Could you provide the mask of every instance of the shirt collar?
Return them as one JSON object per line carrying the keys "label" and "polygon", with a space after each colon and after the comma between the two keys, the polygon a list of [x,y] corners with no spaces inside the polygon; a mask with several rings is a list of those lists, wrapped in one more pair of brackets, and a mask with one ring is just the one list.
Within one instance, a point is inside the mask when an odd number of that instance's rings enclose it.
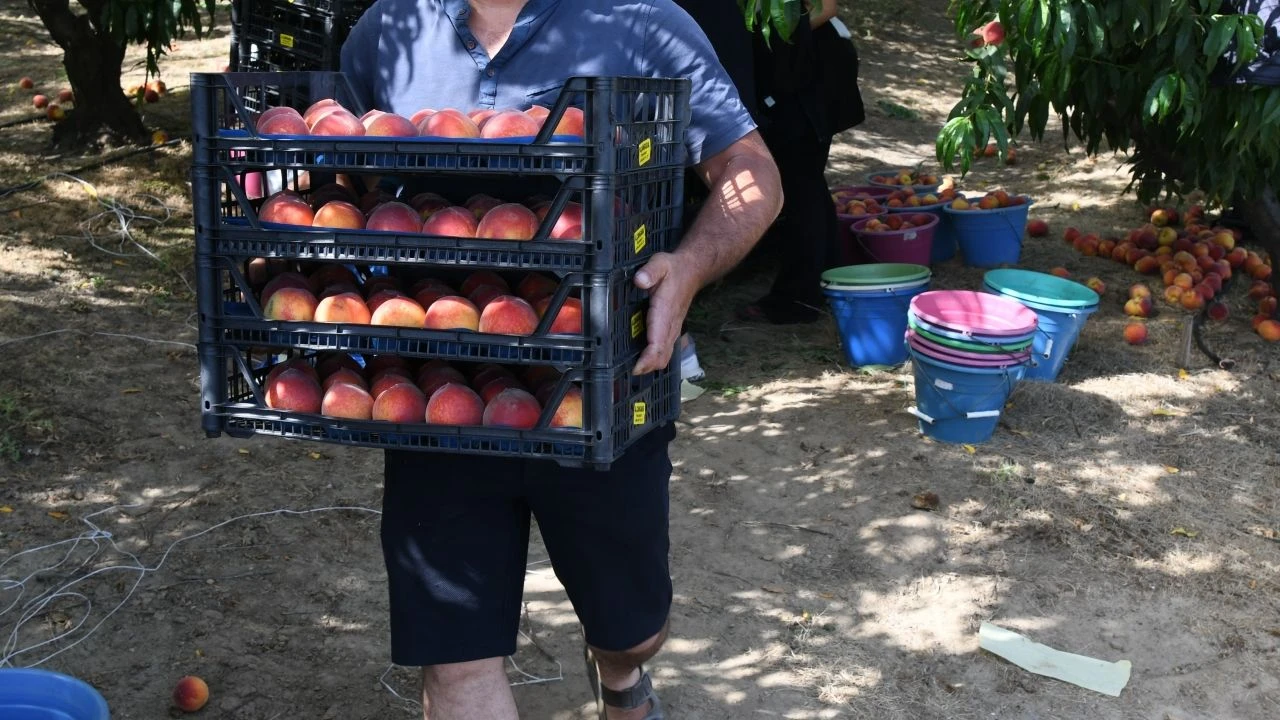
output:
{"label": "shirt collar", "polygon": [[[528,0],[522,9],[517,19],[517,23],[539,16],[557,6],[561,0]],[[471,8],[469,0],[442,0],[444,9],[453,20],[465,20],[471,14]]]}

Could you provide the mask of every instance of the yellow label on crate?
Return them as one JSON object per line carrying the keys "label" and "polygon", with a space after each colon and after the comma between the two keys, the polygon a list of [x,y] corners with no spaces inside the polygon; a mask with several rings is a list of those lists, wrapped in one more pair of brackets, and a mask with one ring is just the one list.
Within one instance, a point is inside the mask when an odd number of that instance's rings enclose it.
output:
{"label": "yellow label on crate", "polygon": [[286,34],[281,34],[279,37],[279,41],[282,46],[286,48],[293,48],[294,44],[294,36]]}
{"label": "yellow label on crate", "polygon": [[643,312],[638,311],[631,316],[630,324],[631,326],[631,335],[633,339],[639,337],[644,330],[644,319]]}
{"label": "yellow label on crate", "polygon": [[645,226],[641,225],[633,232],[634,253],[639,254],[647,244],[647,231]]}
{"label": "yellow label on crate", "polygon": [[633,407],[633,426],[640,426],[645,424],[647,417],[647,407],[645,401],[637,401]]}
{"label": "yellow label on crate", "polygon": [[638,147],[638,162],[640,167],[644,166],[651,160],[652,152],[652,138],[646,138],[645,140],[641,141]]}

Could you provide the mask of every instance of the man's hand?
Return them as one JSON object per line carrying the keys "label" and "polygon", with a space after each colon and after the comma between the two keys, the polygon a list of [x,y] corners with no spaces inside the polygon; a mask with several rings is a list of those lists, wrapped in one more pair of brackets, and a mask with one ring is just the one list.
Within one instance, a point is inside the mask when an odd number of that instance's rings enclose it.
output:
{"label": "man's hand", "polygon": [[694,296],[700,288],[700,282],[689,270],[687,265],[682,265],[676,254],[656,253],[637,273],[634,280],[637,287],[651,291],[650,303],[646,318],[647,344],[632,371],[636,374],[647,374],[667,367],[684,320]]}

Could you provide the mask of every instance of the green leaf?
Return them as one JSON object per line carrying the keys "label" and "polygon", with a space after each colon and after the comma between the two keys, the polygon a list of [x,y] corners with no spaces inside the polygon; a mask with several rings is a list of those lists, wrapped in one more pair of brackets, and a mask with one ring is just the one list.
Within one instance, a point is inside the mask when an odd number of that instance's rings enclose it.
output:
{"label": "green leaf", "polygon": [[1235,31],[1235,20],[1230,16],[1215,15],[1212,21],[1212,26],[1204,43],[1203,50],[1210,68],[1223,56]]}

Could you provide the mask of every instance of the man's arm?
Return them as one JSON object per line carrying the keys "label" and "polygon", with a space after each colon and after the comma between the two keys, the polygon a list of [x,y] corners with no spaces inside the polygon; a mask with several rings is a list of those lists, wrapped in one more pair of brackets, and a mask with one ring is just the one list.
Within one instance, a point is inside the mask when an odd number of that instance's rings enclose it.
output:
{"label": "man's arm", "polygon": [[647,345],[633,370],[637,374],[652,372],[667,366],[686,314],[695,295],[703,287],[726,273],[743,259],[780,213],[783,199],[777,167],[758,132],[754,130],[719,153],[697,165],[695,169],[710,189],[710,194],[690,229],[674,253],[657,253],[637,273],[635,281],[639,288],[651,290],[651,301],[647,316]]}
{"label": "man's arm", "polygon": [[808,12],[809,23],[810,27],[816,29],[836,15],[837,11],[837,5],[836,0],[815,0],[816,4],[812,4]]}

